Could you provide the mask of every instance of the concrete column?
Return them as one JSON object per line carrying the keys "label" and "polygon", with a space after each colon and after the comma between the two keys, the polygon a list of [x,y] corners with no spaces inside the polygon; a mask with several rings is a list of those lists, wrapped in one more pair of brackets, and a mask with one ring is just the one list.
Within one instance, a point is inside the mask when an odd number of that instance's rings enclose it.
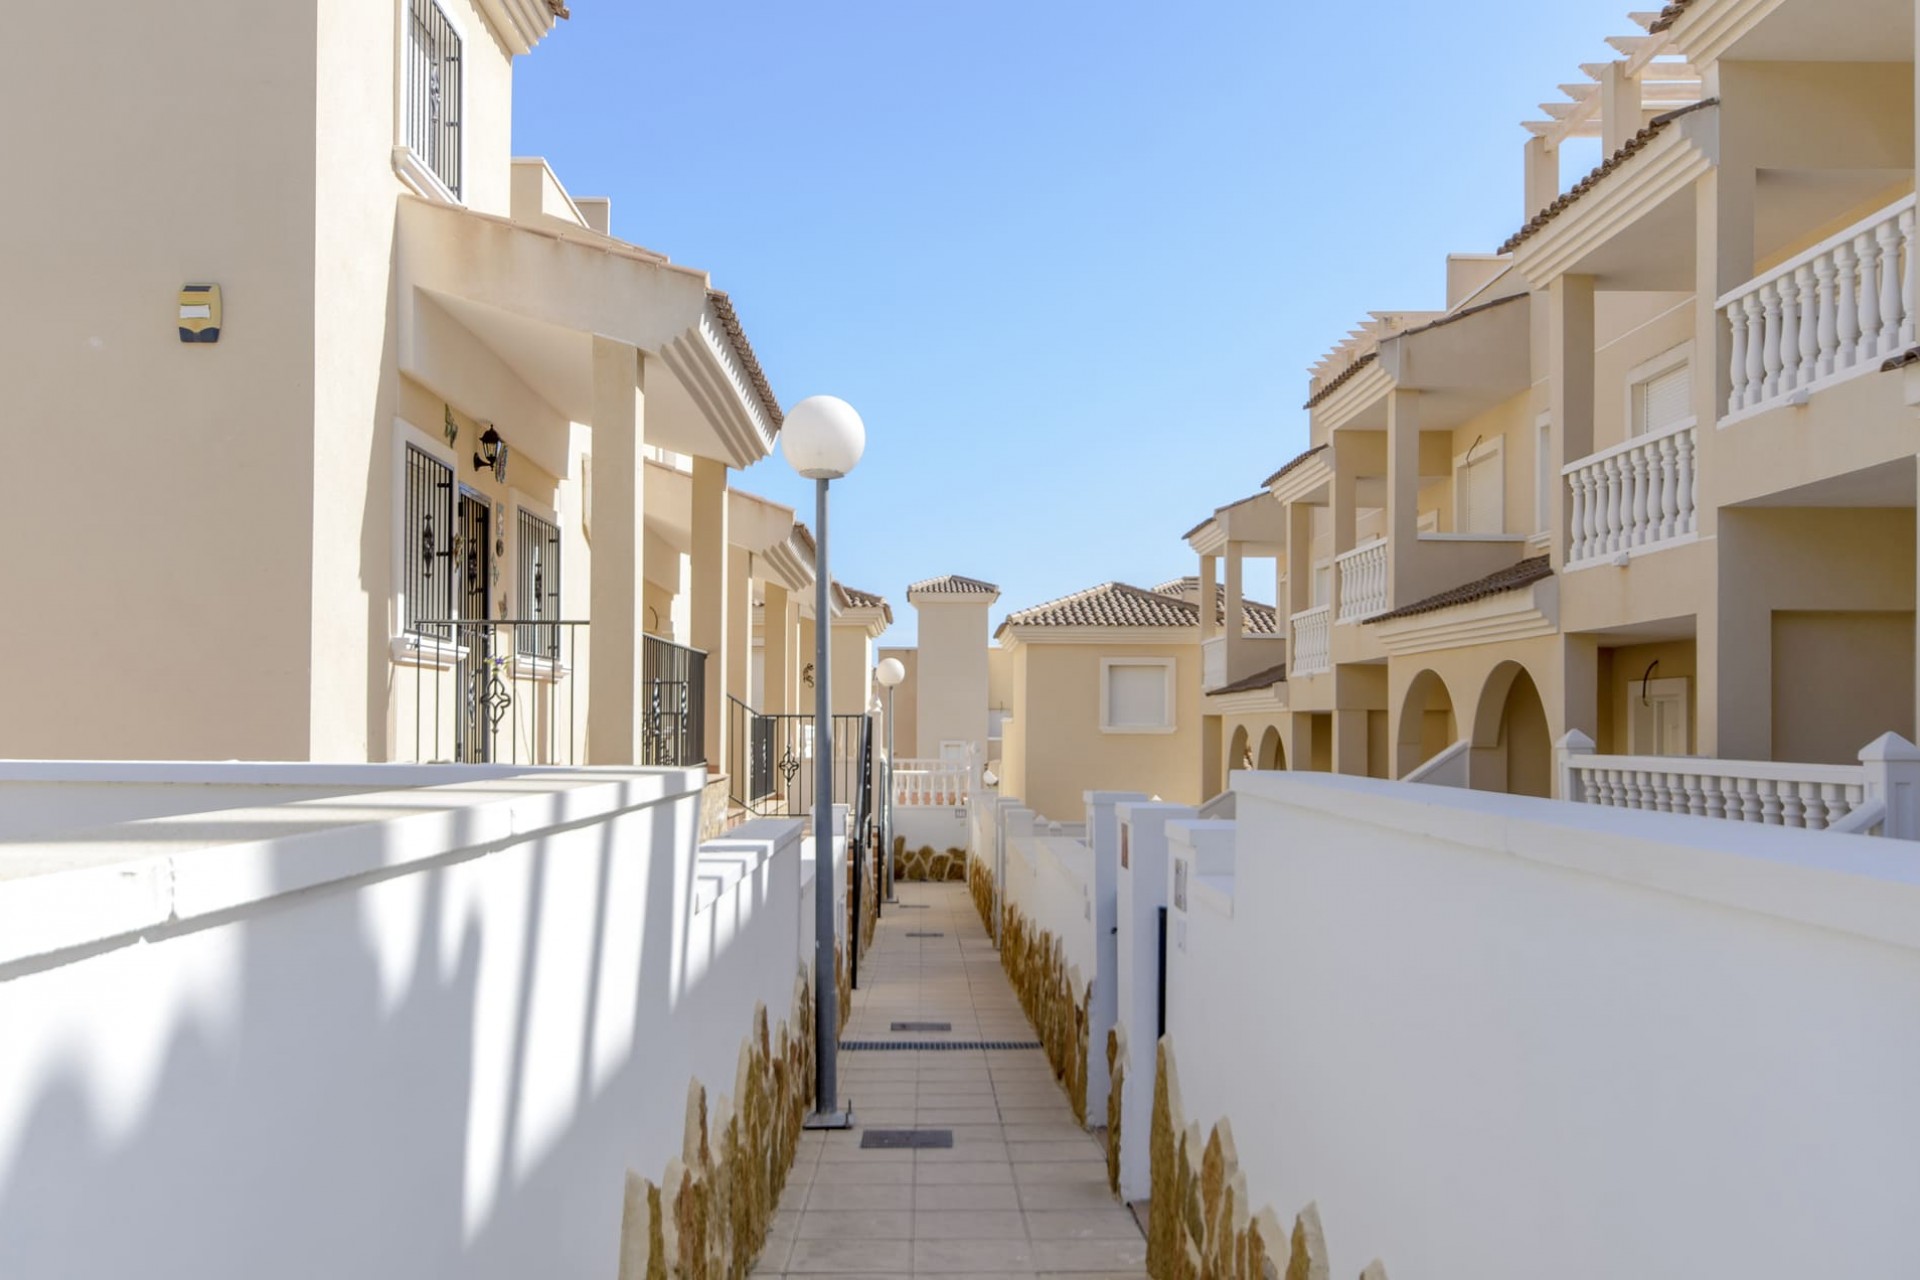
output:
{"label": "concrete column", "polygon": [[1332,484],[1332,554],[1335,559],[1354,549],[1357,533],[1357,484],[1360,465],[1353,445],[1342,448],[1340,439],[1336,434],[1334,452],[1334,472]]}
{"label": "concrete column", "polygon": [[[1553,444],[1552,474],[1559,475],[1566,464],[1589,456],[1594,450],[1595,330],[1594,310],[1595,292],[1592,276],[1562,275],[1549,290],[1549,370]],[[1565,483],[1553,486],[1553,560],[1556,571],[1564,566],[1567,543],[1568,496]]]}
{"label": "concrete column", "polygon": [[[1572,733],[1580,733],[1588,743],[1597,740],[1599,701],[1603,693],[1599,686],[1599,646],[1596,637],[1575,634],[1563,637],[1562,670],[1563,721],[1553,740],[1559,742]],[[1555,787],[1561,786],[1560,772],[1556,771]],[[1556,792],[1556,798],[1569,799],[1566,795]],[[1699,663],[1697,669],[1705,667]]]}
{"label": "concrete column", "polygon": [[793,629],[790,617],[790,597],[786,587],[769,581],[765,586],[762,612],[764,645],[763,656],[764,683],[762,712],[780,714],[787,711],[790,700]]}
{"label": "concrete column", "polygon": [[1624,61],[1615,61],[1606,65],[1600,79],[1603,158],[1611,156],[1626,145],[1644,126],[1644,112],[1640,79],[1626,75],[1627,66]]}
{"label": "concrete column", "polygon": [[1210,800],[1225,791],[1224,732],[1223,717],[1216,715],[1204,715],[1202,719],[1201,768],[1201,792],[1203,800]]}
{"label": "concrete column", "polygon": [[1216,588],[1218,557],[1204,554],[1200,559],[1198,606],[1200,617],[1200,636],[1203,643],[1216,637],[1219,632],[1218,608]]}
{"label": "concrete column", "polygon": [[1227,548],[1225,579],[1225,640],[1227,675],[1230,681],[1246,674],[1240,666],[1240,655],[1244,640],[1243,581],[1243,543],[1229,541]]}
{"label": "concrete column", "polygon": [[1555,201],[1560,193],[1560,152],[1544,138],[1534,137],[1526,143],[1523,222],[1530,221]]}
{"label": "concrete column", "polygon": [[1339,708],[1333,714],[1333,772],[1348,776],[1365,777],[1369,775],[1368,744],[1369,712],[1364,708]]}
{"label": "concrete column", "polygon": [[[1282,620],[1283,624],[1294,615],[1312,607],[1312,573],[1313,509],[1309,504],[1295,502],[1288,505],[1287,588]],[[1287,637],[1291,644],[1290,629]]]}
{"label": "concrete column", "polygon": [[727,589],[728,553],[727,466],[721,462],[697,457],[693,459],[690,569],[687,587],[691,646],[706,652],[705,732],[710,766],[715,773],[726,772],[729,759],[724,738],[727,723],[728,667]]}
{"label": "concrete column", "polygon": [[1286,724],[1288,768],[1294,771],[1311,771],[1313,767],[1313,715],[1305,712],[1289,713]]}
{"label": "concrete column", "polygon": [[[752,553],[743,548],[729,545],[727,556],[726,600],[725,604],[727,645],[726,670],[726,687],[732,696],[748,703],[751,691],[752,587]],[[764,712],[765,706],[754,708]]]}
{"label": "concrete column", "polygon": [[592,644],[588,699],[587,761],[594,765],[636,764],[641,761],[645,726],[639,710],[644,700],[645,567],[644,472],[644,362],[635,347],[596,337],[592,344],[594,533],[589,596]]}
{"label": "concrete column", "polygon": [[1418,551],[1418,500],[1420,477],[1420,442],[1421,404],[1419,392],[1396,390],[1390,394],[1388,408],[1387,450],[1388,600],[1393,608],[1416,599]]}

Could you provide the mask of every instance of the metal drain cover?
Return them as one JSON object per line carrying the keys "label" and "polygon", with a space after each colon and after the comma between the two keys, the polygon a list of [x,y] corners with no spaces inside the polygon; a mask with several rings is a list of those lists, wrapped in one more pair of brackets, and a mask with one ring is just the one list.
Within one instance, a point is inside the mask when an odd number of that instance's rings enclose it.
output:
{"label": "metal drain cover", "polygon": [[904,909],[923,910],[930,909],[930,904],[901,902],[896,904],[888,904],[895,906],[899,909]]}
{"label": "metal drain cover", "polygon": [[905,936],[909,938],[917,938],[921,939],[936,938],[944,938],[946,935],[942,932],[924,932],[908,931]]}
{"label": "metal drain cover", "polygon": [[891,1032],[952,1032],[952,1023],[942,1021],[893,1021],[890,1026]]}
{"label": "metal drain cover", "polygon": [[862,1149],[951,1149],[953,1145],[953,1134],[951,1129],[870,1129],[863,1131],[861,1145]]}

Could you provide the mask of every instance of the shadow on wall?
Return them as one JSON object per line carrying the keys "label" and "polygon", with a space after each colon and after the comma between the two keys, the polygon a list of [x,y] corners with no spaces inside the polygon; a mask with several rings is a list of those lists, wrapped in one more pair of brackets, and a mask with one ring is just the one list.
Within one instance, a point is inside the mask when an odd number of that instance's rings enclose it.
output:
{"label": "shadow on wall", "polygon": [[[0,1050],[0,1276],[190,1276],[200,1280],[309,1276],[609,1276],[617,1266],[625,1171],[654,1174],[679,1152],[689,1076],[731,1089],[734,1055],[751,1028],[752,1000],[724,1031],[725,1061],[701,1063],[673,1022],[692,1022],[706,981],[739,978],[752,955],[721,954],[694,976],[681,953],[694,885],[675,846],[692,838],[693,803],[682,798],[540,846],[524,844],[280,898],[217,921],[80,957],[0,969],[0,1025],[50,1030]],[[278,887],[311,881],[291,851],[272,868]],[[777,1017],[786,1011],[794,977],[789,964],[769,984]],[[768,876],[741,885],[756,911],[766,906]]]}

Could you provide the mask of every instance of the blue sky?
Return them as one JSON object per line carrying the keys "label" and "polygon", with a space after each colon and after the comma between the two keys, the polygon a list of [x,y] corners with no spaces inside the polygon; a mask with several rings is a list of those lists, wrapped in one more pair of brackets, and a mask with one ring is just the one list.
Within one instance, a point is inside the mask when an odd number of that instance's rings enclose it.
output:
{"label": "blue sky", "polygon": [[[574,194],[611,196],[614,232],[708,271],[731,294],[781,401],[827,391],[853,402],[869,426],[866,460],[835,492],[833,565],[840,580],[888,595],[900,619],[887,643],[912,642],[908,582],[953,571],[1000,583],[1003,613],[1114,578],[1146,586],[1196,569],[1179,535],[1217,506],[1244,496],[1306,441],[1305,369],[1369,310],[1441,305],[1447,251],[1490,251],[1521,222],[1521,121],[1629,27],[1621,0],[1467,0],[1318,5],[1251,0],[1183,6],[857,0],[660,4],[631,0],[573,0],[573,17],[516,70],[515,153],[547,156]],[[811,514],[811,492],[776,455],[736,481]]]}

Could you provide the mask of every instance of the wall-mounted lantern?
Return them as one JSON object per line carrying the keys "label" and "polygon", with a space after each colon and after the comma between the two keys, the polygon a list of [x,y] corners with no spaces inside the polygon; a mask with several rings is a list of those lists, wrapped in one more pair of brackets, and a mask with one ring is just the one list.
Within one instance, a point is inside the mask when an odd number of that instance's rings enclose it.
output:
{"label": "wall-mounted lantern", "polygon": [[489,425],[478,441],[479,447],[472,458],[475,471],[491,470],[499,483],[506,484],[510,448],[495,428]]}

